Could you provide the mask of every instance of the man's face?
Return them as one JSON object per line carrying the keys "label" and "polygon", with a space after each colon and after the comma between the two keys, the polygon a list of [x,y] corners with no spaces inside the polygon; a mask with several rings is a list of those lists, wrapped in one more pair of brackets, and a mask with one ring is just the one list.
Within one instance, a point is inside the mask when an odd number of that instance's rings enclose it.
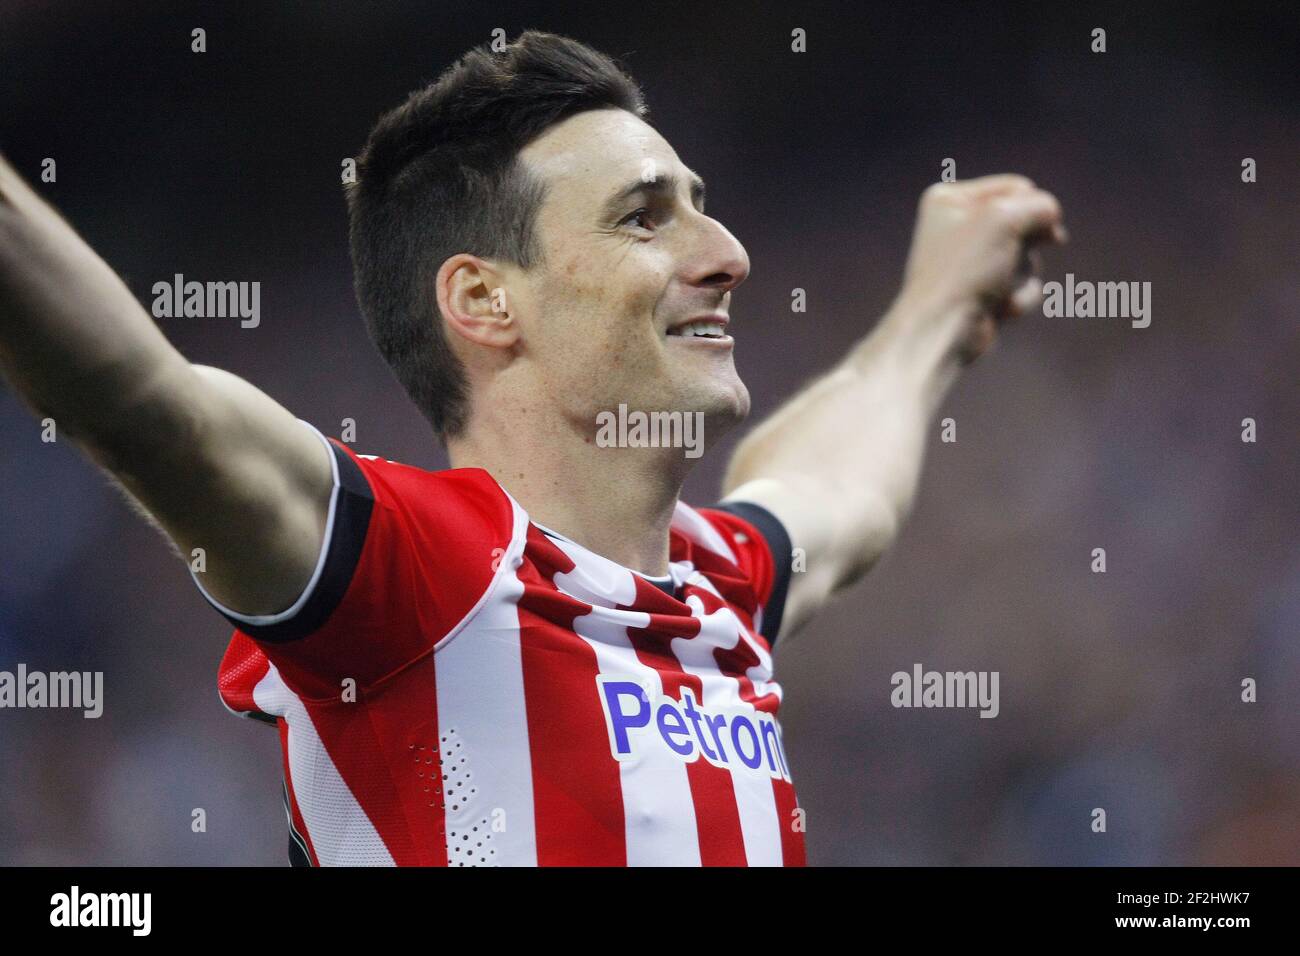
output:
{"label": "man's face", "polygon": [[629,411],[704,412],[707,442],[747,415],[751,400],[733,362],[731,327],[718,338],[682,334],[685,321],[706,316],[729,317],[730,292],[747,277],[750,262],[742,245],[719,223],[703,214],[702,184],[654,129],[625,110],[603,109],[580,113],[550,128],[520,152],[521,162],[549,188],[535,226],[545,259],[539,267],[522,275],[525,296],[513,298],[512,311],[519,306],[524,351],[540,371],[548,395],[572,424],[595,431],[597,414],[626,403]]}

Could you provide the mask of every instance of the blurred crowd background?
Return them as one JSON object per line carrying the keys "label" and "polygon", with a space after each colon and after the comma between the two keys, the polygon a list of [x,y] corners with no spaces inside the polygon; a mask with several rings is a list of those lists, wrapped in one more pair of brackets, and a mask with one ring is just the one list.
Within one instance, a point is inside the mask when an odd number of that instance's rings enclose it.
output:
{"label": "blurred crowd background", "polygon": [[[892,552],[812,626],[776,651],[785,733],[815,864],[1300,864],[1300,560],[1297,495],[1300,89],[1295,66],[1300,11],[1294,4],[995,8],[980,4],[606,4],[379,2],[210,5],[5,0],[0,6],[0,148],[31,182],[53,156],[59,179],[40,188],[148,305],[155,280],[260,280],[262,325],[244,330],[236,319],[160,319],[167,336],[192,360],[233,370],[333,436],[346,416],[357,420],[357,450],[433,469],[446,459],[366,338],[353,296],[339,173],[379,114],[493,32],[540,28],[575,36],[619,58],[645,87],[655,125],[709,184],[710,210],[748,246],[753,273],[734,296],[738,362],[760,418],[867,334],[897,292],[919,194],[951,156],[961,179],[1006,170],[1027,174],[1061,198],[1072,242],[1046,256],[1045,277],[1152,283],[1152,325],[1134,330],[1125,319],[1025,318],[965,374],[940,411],[957,422],[958,442],[945,444],[934,427],[915,511]],[[163,541],[68,443],[41,444],[38,425],[7,386],[0,386],[0,669],[103,670],[106,708],[98,721],[67,711],[0,710],[0,864],[286,864],[278,735],[221,707],[214,679],[231,628],[207,606]],[[1001,715],[890,707],[890,675],[918,663],[929,669],[1000,671]],[[697,469],[683,497],[696,506],[714,501],[735,433]],[[190,52],[192,28],[207,30],[207,53]],[[1094,547],[1107,549],[1107,573],[1089,571]],[[807,289],[808,312],[790,312],[793,288]],[[1245,677],[1258,681],[1258,703],[1240,702]],[[792,29],[807,30],[807,53],[790,52]],[[1106,29],[1107,52],[1090,52],[1093,28]],[[191,832],[192,809],[206,810],[207,833]],[[1241,182],[1245,157],[1257,160],[1258,182]],[[1107,810],[1107,833],[1090,830],[1095,807]],[[1258,442],[1241,442],[1246,417],[1257,420]]]}

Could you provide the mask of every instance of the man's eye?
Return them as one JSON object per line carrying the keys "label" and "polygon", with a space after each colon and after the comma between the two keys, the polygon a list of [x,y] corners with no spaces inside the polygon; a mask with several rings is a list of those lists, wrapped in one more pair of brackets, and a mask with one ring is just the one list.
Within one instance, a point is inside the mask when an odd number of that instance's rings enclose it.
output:
{"label": "man's eye", "polygon": [[631,213],[620,221],[620,224],[632,224],[636,225],[640,228],[650,229],[651,227],[646,221],[649,214],[649,209],[641,208]]}

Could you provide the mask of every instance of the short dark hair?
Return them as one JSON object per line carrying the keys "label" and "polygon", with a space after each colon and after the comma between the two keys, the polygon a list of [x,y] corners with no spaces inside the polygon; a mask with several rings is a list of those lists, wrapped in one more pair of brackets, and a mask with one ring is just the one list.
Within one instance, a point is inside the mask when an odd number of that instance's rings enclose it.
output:
{"label": "short dark hair", "polygon": [[370,336],[404,388],[444,441],[462,430],[469,414],[465,370],[450,348],[437,313],[433,282],[442,263],[457,252],[504,260],[528,269],[542,261],[534,226],[546,189],[518,163],[518,152],[549,127],[583,110],[617,107],[642,118],[648,113],[639,85],[610,58],[577,41],[546,32],[527,31],[497,53],[487,43],[463,55],[438,78],[379,119],[356,163],[356,181],[345,186],[357,298]]}

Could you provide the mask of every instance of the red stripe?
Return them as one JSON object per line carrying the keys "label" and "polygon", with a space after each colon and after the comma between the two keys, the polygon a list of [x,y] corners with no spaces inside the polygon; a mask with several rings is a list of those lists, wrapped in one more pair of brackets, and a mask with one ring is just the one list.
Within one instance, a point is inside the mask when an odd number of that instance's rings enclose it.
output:
{"label": "red stripe", "polygon": [[772,784],[781,836],[783,866],[806,866],[805,844],[803,828],[804,814],[798,807],[797,798],[792,783],[782,779],[774,779]]}
{"label": "red stripe", "polygon": [[436,704],[436,679],[433,653],[428,654],[369,690],[359,689],[356,702],[330,701],[304,701],[317,733],[335,766],[397,865],[447,866],[445,817]]}
{"label": "red stripe", "polygon": [[236,629],[221,662],[218,673],[218,685],[219,693],[226,706],[238,713],[261,713],[254,699],[254,689],[269,671],[269,662],[262,650],[248,637]]}
{"label": "red stripe", "polygon": [[[393,743],[392,750],[387,753],[391,779],[375,776],[373,789],[376,801],[391,800],[395,790],[402,805],[390,808],[395,818],[400,811],[409,840],[401,841],[384,839],[399,866],[408,862],[423,866],[447,866],[448,862],[445,822],[446,791],[442,781],[441,765],[443,750],[437,716],[435,655],[431,652],[367,692],[371,725],[376,740]],[[370,813],[366,801],[361,804]]]}
{"label": "red stripe", "polygon": [[[752,681],[746,673],[761,664],[757,653],[744,634],[737,633],[737,644],[730,648],[717,647],[714,651],[714,658],[720,671],[736,680],[738,685],[738,695],[741,700],[749,703],[757,709],[766,711],[775,715],[779,706],[779,699],[774,692],[758,697]],[[715,593],[701,586],[687,585],[689,593],[701,601],[703,615],[708,616],[728,607]],[[750,629],[749,636],[758,639]]]}
{"label": "red stripe", "polygon": [[627,866],[624,807],[618,764],[611,757],[604,716],[595,689],[599,670],[595,650],[573,634],[573,620],[592,611],[591,606],[558,591],[553,575],[574,570],[574,563],[530,522],[526,560],[517,572],[526,592],[519,600],[519,626],[526,712],[533,777],[537,863],[544,866]]}
{"label": "red stripe", "polygon": [[[734,648],[715,648],[714,657],[720,670],[737,681],[739,698],[750,703],[757,710],[769,713],[775,720],[781,700],[774,692],[759,697],[746,671],[761,664],[758,655],[742,634]],[[774,802],[782,850],[783,866],[805,866],[804,815],[797,807],[797,799],[792,782],[775,778],[772,782]],[[701,599],[705,614],[712,613],[724,606],[708,589],[692,587],[691,593]],[[761,640],[750,630],[750,636]],[[785,763],[783,747],[781,761]]]}
{"label": "red stripe", "polygon": [[[659,673],[664,695],[682,701],[682,688],[689,688],[697,703],[705,704],[701,678],[684,672],[670,646],[673,638],[697,638],[702,624],[698,618],[682,619],[682,603],[635,575],[636,587],[635,608],[652,612],[647,628],[628,628],[627,632],[640,662]],[[687,775],[695,811],[700,858],[702,866],[747,866],[743,834],[731,772],[713,765],[701,756],[687,765]],[[654,613],[661,607],[664,613]]]}

